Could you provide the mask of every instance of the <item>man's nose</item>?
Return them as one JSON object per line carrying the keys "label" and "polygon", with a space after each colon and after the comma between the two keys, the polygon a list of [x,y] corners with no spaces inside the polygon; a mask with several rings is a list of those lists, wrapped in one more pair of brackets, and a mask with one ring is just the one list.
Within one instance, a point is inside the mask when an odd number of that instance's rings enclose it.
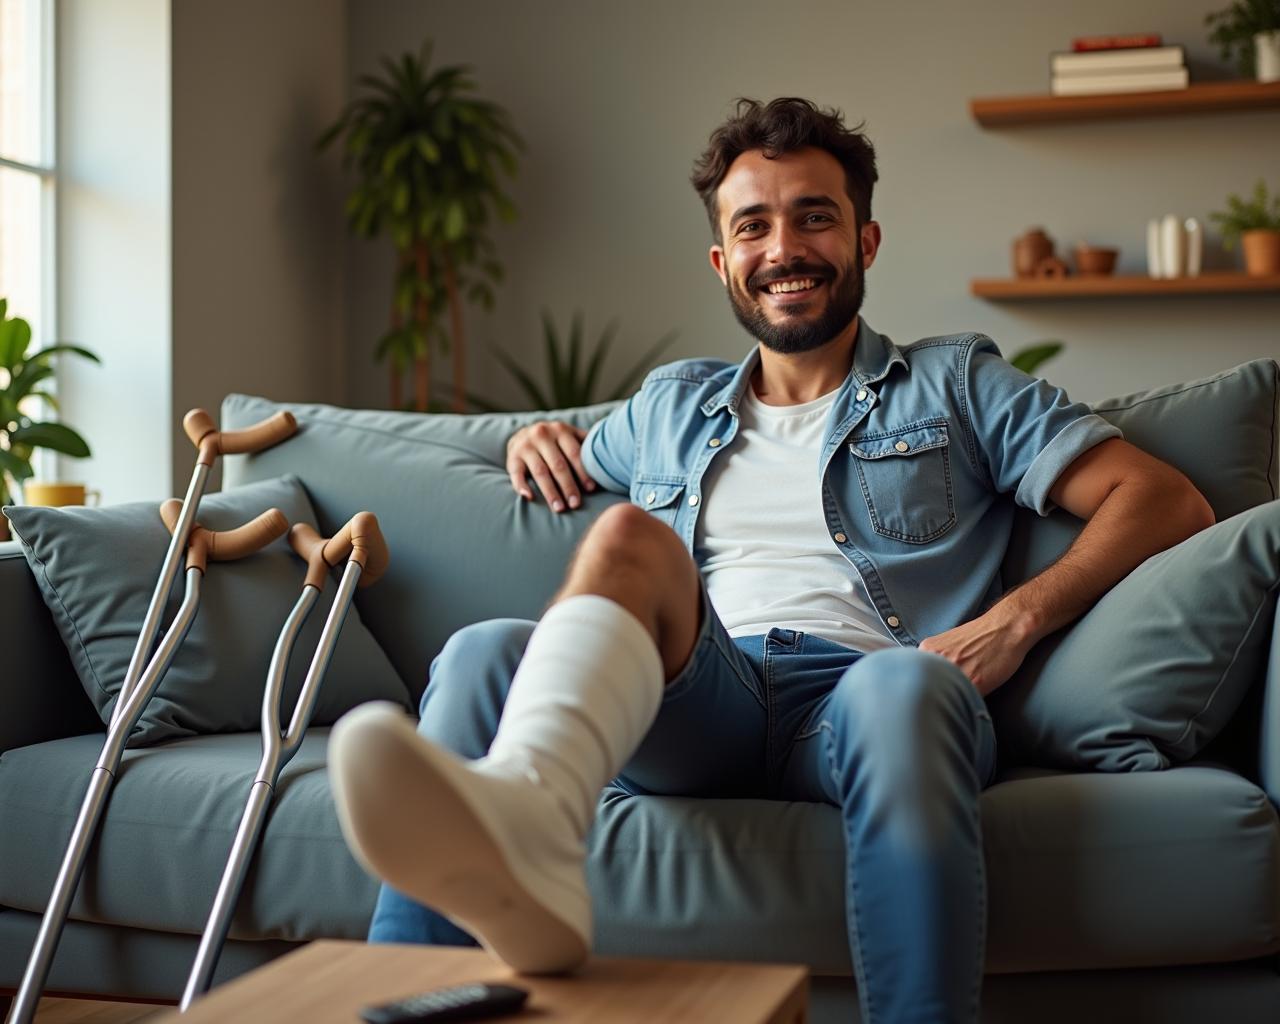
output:
{"label": "man's nose", "polygon": [[772,234],[766,256],[770,262],[784,264],[802,260],[808,252],[802,234],[790,224],[783,223],[778,225]]}

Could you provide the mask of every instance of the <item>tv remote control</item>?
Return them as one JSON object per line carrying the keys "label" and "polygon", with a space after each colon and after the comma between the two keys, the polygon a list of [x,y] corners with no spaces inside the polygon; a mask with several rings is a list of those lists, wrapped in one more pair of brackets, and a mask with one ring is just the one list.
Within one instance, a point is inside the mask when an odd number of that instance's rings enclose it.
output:
{"label": "tv remote control", "polygon": [[528,996],[528,991],[514,986],[485,983],[472,983],[435,990],[394,1002],[365,1008],[360,1011],[361,1018],[369,1024],[442,1024],[446,1022],[475,1020],[515,1013],[523,1006]]}

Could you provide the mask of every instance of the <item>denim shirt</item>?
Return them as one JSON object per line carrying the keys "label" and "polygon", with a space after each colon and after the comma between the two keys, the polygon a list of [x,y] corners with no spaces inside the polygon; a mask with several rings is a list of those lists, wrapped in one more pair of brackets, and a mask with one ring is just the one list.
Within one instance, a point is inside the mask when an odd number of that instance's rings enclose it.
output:
{"label": "denim shirt", "polygon": [[[862,582],[888,633],[901,645],[912,645],[975,617],[1002,595],[999,571],[1010,535],[1016,503],[1045,515],[1054,508],[1048,493],[1063,470],[1087,449],[1121,432],[1056,387],[1012,368],[989,337],[973,333],[927,338],[901,349],[860,320],[851,370],[838,392],[827,421],[815,471],[819,474],[823,518],[832,541]],[[760,358],[755,348],[739,366],[715,359],[683,359],[650,372],[638,392],[591,428],[581,452],[587,471],[602,487],[622,494],[673,528],[696,560],[695,533],[704,498],[703,483],[709,464],[729,448],[738,428],[738,408]]]}

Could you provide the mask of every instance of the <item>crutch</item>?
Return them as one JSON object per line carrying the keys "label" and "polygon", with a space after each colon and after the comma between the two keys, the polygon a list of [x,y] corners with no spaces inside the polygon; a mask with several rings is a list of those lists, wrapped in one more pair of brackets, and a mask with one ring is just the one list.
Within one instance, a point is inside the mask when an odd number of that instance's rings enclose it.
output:
{"label": "crutch", "polygon": [[[281,630],[268,670],[261,720],[263,753],[180,1004],[182,1011],[209,988],[241,890],[260,837],[280,773],[298,750],[306,733],[318,694],[357,585],[364,587],[376,581],[386,570],[390,555],[374,514],[360,511],[331,538],[323,539],[307,524],[295,524],[290,531],[290,544],[308,565],[303,591]],[[296,638],[314,606],[331,569],[346,559],[346,566],[286,731],[282,731],[280,706],[288,663]]]}
{"label": "crutch", "polygon": [[[226,561],[245,557],[284,535],[289,525],[279,509],[270,509],[249,523],[228,532],[214,533],[192,523],[190,529],[184,597],[176,616],[124,701],[119,701],[60,868],[20,988],[9,1017],[10,1024],[28,1024],[32,1020],[94,835],[99,825],[110,789],[116,778],[127,738],[162,680],[196,615],[202,580],[208,560]],[[182,507],[175,499],[171,522],[175,527]]]}
{"label": "crutch", "polygon": [[[127,713],[133,713],[135,723],[146,703],[145,698],[135,705],[131,700],[151,656],[163,611],[178,573],[180,560],[189,543],[196,507],[203,494],[209,471],[219,455],[258,452],[288,438],[298,429],[291,413],[280,412],[244,430],[219,432],[207,412],[195,408],[184,417],[184,430],[198,450],[196,465],[129,664],[114,706],[106,743],[90,783],[82,810],[59,872],[15,1001],[7,1019],[10,1024],[29,1024],[34,1015],[83,866],[87,849],[97,826],[124,744],[133,725],[119,728]],[[165,644],[170,647],[152,685],[153,692],[191,622],[178,630],[181,612],[166,636]],[[114,763],[109,755],[114,745]]]}

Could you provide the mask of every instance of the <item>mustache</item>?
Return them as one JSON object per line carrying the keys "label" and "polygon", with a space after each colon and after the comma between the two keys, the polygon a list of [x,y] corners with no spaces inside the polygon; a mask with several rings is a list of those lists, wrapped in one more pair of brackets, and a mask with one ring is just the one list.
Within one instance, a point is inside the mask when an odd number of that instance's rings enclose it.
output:
{"label": "mustache", "polygon": [[800,276],[811,277],[824,281],[830,281],[834,275],[830,267],[805,264],[796,264],[789,267],[756,274],[751,276],[747,282],[748,288],[753,291],[767,287],[771,283]]}

